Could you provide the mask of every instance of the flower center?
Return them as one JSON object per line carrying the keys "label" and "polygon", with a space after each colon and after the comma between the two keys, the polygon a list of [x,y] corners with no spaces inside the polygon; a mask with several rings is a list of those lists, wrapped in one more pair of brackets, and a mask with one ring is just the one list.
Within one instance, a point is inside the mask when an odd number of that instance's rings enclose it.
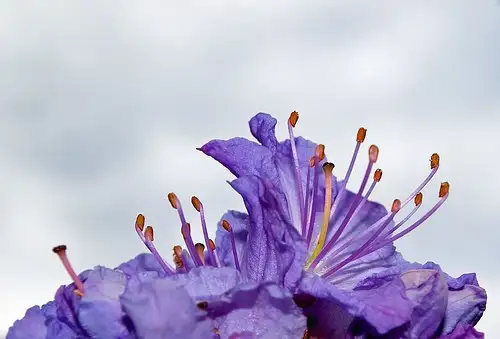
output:
{"label": "flower center", "polygon": [[[299,115],[295,110],[288,120],[288,128],[290,137],[293,160],[301,220],[301,225],[295,225],[305,239],[310,254],[304,269],[312,270],[326,278],[331,277],[345,266],[354,261],[368,255],[397,240],[414,230],[436,212],[448,197],[450,185],[446,182],[441,183],[438,202],[426,213],[411,225],[407,225],[407,221],[415,214],[422,204],[423,196],[420,191],[429,183],[439,168],[440,157],[437,153],[432,154],[430,160],[431,171],[419,186],[404,200],[394,199],[390,212],[356,234],[346,234],[346,231],[355,219],[382,177],[382,169],[376,169],[373,175],[373,180],[366,193],[365,190],[374,166],[378,159],[379,149],[376,145],[370,145],[368,152],[368,164],[358,191],[347,207],[343,207],[341,212],[339,207],[347,192],[347,186],[361,146],[366,137],[367,129],[359,128],[356,137],[356,145],[348,169],[335,198],[332,197],[333,187],[333,164],[326,162],[323,166],[325,192],[323,202],[318,188],[319,183],[317,166],[324,157],[324,145],[319,144],[309,162],[306,184],[305,197],[302,188],[302,183],[298,156],[293,131],[298,121]],[[396,215],[413,199],[415,206],[397,225],[388,230],[389,226]],[[321,223],[315,221],[317,208],[320,203],[324,205]],[[345,214],[339,223],[333,223],[334,220],[340,220],[341,214]],[[397,232],[402,226],[407,226],[403,231]],[[311,181],[311,170],[315,175]],[[315,241],[312,241],[313,234],[316,234]],[[312,190],[309,189],[312,180]]]}

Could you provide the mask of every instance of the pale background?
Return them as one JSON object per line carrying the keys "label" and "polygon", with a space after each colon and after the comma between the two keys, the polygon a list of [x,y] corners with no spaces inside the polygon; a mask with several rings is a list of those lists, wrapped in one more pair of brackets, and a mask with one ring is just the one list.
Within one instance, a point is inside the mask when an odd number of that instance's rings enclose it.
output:
{"label": "pale background", "polygon": [[[98,264],[114,266],[145,250],[132,229],[136,214],[141,211],[156,228],[157,246],[169,258],[173,244],[180,243],[179,224],[165,194],[175,190],[187,207],[193,227],[199,223],[188,202],[194,193],[204,202],[213,233],[215,223],[227,208],[243,208],[239,196],[224,182],[232,176],[214,161],[194,150],[209,139],[248,135],[247,120],[258,111],[272,112],[279,120],[278,134],[285,138],[288,113],[296,109],[302,114],[296,132],[325,144],[338,173],[345,174],[358,126],[368,127],[367,143],[377,143],[381,150],[379,165],[385,175],[374,197],[386,204],[409,193],[428,173],[428,157],[433,152],[441,153],[441,171],[424,196],[428,207],[434,203],[440,180],[450,180],[452,189],[449,201],[428,223],[397,243],[400,250],[411,260],[439,262],[451,275],[474,271],[489,294],[488,311],[477,327],[489,333],[488,338],[500,338],[496,323],[500,310],[498,194],[500,187],[498,172],[500,116],[500,4],[494,1],[212,1],[113,2],[99,1],[0,1],[0,210],[2,221],[0,228],[0,334],[33,305],[49,301],[59,285],[69,281],[51,246],[66,243],[74,266],[79,271]],[[356,189],[366,160],[363,156],[350,187]]]}

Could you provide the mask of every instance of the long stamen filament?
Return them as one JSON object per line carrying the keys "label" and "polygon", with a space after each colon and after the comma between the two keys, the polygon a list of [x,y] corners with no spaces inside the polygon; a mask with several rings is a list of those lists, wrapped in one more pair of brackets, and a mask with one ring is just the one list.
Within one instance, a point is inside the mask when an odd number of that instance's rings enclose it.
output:
{"label": "long stamen filament", "polygon": [[175,270],[165,261],[159,253],[155,246],[153,242],[154,240],[154,232],[152,227],[151,226],[147,226],[145,231],[144,234],[145,240],[145,244],[147,247],[151,252],[156,259],[167,275],[170,275],[175,274]]}
{"label": "long stamen filament", "polygon": [[181,232],[183,236],[189,253],[194,263],[198,267],[203,265],[200,259],[197,254],[191,235],[190,228],[189,224],[186,221],[180,201],[174,193],[168,193],[168,199],[171,204],[173,208],[177,210],[179,217],[181,221]]}
{"label": "long stamen filament", "polygon": [[378,146],[372,145],[369,150],[369,162],[362,182],[359,189],[352,202],[349,210],[343,221],[333,236],[317,257],[311,262],[310,268],[314,269],[322,258],[332,249],[336,242],[340,237],[347,226],[358,206],[361,199],[362,194],[365,188],[370,174],[374,163],[377,161],[378,155]]}
{"label": "long stamen filament", "polygon": [[312,236],[315,224],[316,214],[316,210],[319,199],[318,196],[318,187],[319,175],[319,171],[316,167],[318,163],[316,157],[312,157],[310,163],[310,167],[312,164],[314,170],[313,185],[312,199],[311,210],[310,218],[307,230],[307,234],[306,243],[308,249],[311,242]]}
{"label": "long stamen filament", "polygon": [[298,195],[300,210],[301,231],[302,236],[305,236],[306,230],[306,225],[304,221],[305,208],[304,203],[304,197],[302,185],[302,180],[301,176],[298,156],[295,141],[293,130],[298,120],[299,116],[298,112],[294,111],[290,115],[288,122],[288,129],[290,138],[290,142],[293,158],[295,170],[296,182],[298,191]]}
{"label": "long stamen filament", "polygon": [[398,213],[401,207],[401,201],[397,199],[393,202],[391,212],[386,218],[386,219],[369,240],[365,242],[362,246],[343,261],[333,267],[324,274],[322,278],[327,278],[346,265],[351,262],[369,246],[376,239],[389,223],[393,220],[394,216]]}
{"label": "long stamen filament", "polygon": [[310,265],[313,260],[318,256],[322,249],[326,240],[326,238],[329,222],[330,211],[332,204],[332,181],[334,164],[330,163],[324,163],[323,167],[325,175],[325,197],[323,219],[322,226],[320,232],[319,239],[317,245],[314,250],[306,265],[306,269]]}
{"label": "long stamen filament", "polygon": [[231,226],[227,220],[223,220],[222,223],[223,226],[226,231],[229,232],[232,245],[232,250],[234,259],[235,267],[238,271],[241,271],[239,262],[238,257],[236,245],[234,236],[233,231]]}
{"label": "long stamen filament", "polygon": [[212,239],[209,239],[209,249],[213,254],[214,260],[215,261],[211,264],[216,267],[221,267],[221,265],[217,254],[217,250],[215,244]]}
{"label": "long stamen filament", "polygon": [[439,168],[440,160],[440,156],[436,153],[435,153],[431,155],[430,163],[431,171],[429,174],[419,186],[403,201],[402,206],[403,207],[405,207],[430,181],[437,172]]}
{"label": "long stamen filament", "polygon": [[[201,222],[206,248],[210,249],[210,246],[208,232],[206,223],[206,219],[205,217],[203,204],[201,202],[196,196],[193,196],[191,200],[194,207],[199,213],[200,215]],[[209,250],[208,253],[211,260],[212,265],[215,265],[215,258],[213,252],[214,251]],[[204,259],[203,257],[202,262]]]}

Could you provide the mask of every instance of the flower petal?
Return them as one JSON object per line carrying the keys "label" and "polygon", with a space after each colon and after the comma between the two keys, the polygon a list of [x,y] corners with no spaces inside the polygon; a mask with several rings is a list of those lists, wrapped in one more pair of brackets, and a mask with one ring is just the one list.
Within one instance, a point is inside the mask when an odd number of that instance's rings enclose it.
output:
{"label": "flower petal", "polygon": [[242,273],[254,281],[273,281],[286,287],[293,287],[301,277],[306,253],[304,241],[293,227],[285,220],[276,203],[276,198],[272,195],[272,191],[265,187],[265,183],[257,177],[250,177],[246,176],[235,180],[230,184],[243,198],[250,217],[250,223],[247,248],[242,259]]}
{"label": "flower petal", "polygon": [[406,289],[406,296],[411,300],[413,309],[411,317],[411,322],[408,334],[409,338],[431,338],[437,331],[445,315],[448,301],[448,293],[446,281],[437,270],[423,269],[421,270],[413,270],[403,273],[401,277]]}
{"label": "flower petal", "polygon": [[273,155],[276,151],[276,147],[278,142],[275,135],[275,128],[277,121],[274,117],[266,113],[261,112],[252,117],[249,122],[250,130],[253,136],[264,146],[270,150]]}
{"label": "flower petal", "polygon": [[33,306],[26,311],[25,316],[21,319],[15,321],[12,327],[10,327],[6,337],[6,339],[23,339],[27,338],[38,339],[45,339],[47,335],[47,328],[45,324],[45,317],[41,310],[39,306]]}
{"label": "flower petal", "polygon": [[264,339],[285,338],[300,338],[306,328],[306,320],[301,311],[295,304],[291,294],[286,290],[272,283],[264,283],[260,284],[253,282],[244,285],[240,285],[230,292],[220,301],[209,305],[209,314],[216,318],[217,328],[222,338],[260,338]]}
{"label": "flower petal", "polygon": [[459,324],[454,330],[452,333],[444,335],[439,337],[439,339],[484,339],[484,333],[476,331],[473,326],[466,324]]}
{"label": "flower petal", "polygon": [[138,255],[134,258],[118,266],[116,269],[121,271],[127,275],[127,276],[131,276],[136,274],[140,272],[149,271],[153,271],[157,272],[161,275],[166,275],[163,269],[153,255],[148,253],[143,253]]}
{"label": "flower petal", "polygon": [[365,286],[358,288],[354,291],[341,290],[324,279],[315,275],[305,274],[299,285],[299,289],[302,293],[311,295],[319,299],[323,299],[331,301],[343,308],[353,316],[361,318],[373,326],[378,333],[383,334],[406,323],[410,320],[412,310],[411,303],[406,297],[405,292],[405,284],[399,279],[394,279],[390,281],[382,281],[369,287]]}
{"label": "flower petal", "polygon": [[129,328],[127,328],[126,318],[119,301],[119,297],[124,291],[127,280],[127,276],[122,272],[102,267],[96,267],[89,276],[84,284],[85,290],[84,295],[81,300],[78,315],[78,319],[81,325],[90,336],[111,339],[125,337],[129,332]]}
{"label": "flower petal", "polygon": [[137,333],[138,337],[152,339],[183,338],[214,338],[212,321],[195,304],[185,288],[168,278],[160,278],[156,272],[145,272],[132,277],[128,282],[126,289],[120,299],[124,310],[130,318]]}
{"label": "flower petal", "polygon": [[237,270],[227,267],[222,267],[218,268],[207,266],[203,266],[192,269],[186,274],[180,274],[169,277],[170,280],[185,288],[189,295],[196,301],[210,301],[218,298],[222,295],[230,290],[242,281],[240,274]]}

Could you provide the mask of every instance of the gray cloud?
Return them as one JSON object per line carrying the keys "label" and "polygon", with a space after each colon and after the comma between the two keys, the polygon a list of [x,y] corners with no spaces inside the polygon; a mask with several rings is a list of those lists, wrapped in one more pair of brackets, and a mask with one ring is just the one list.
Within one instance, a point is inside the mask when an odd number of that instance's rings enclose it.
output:
{"label": "gray cloud", "polygon": [[[6,328],[31,305],[49,300],[57,287],[68,279],[49,249],[55,244],[67,242],[75,266],[80,269],[100,264],[114,266],[144,249],[131,230],[136,213],[143,212],[156,228],[159,248],[167,255],[174,244],[180,242],[179,225],[164,196],[170,191],[176,191],[186,204],[194,193],[204,200],[212,226],[227,208],[243,208],[240,199],[223,181],[232,178],[224,169],[194,150],[208,139],[249,135],[246,124],[251,115],[261,110],[276,114],[280,121],[279,136],[286,137],[285,124],[288,112],[297,109],[302,113],[297,132],[323,143],[341,175],[348,165],[355,131],[361,124],[369,128],[369,142],[377,142],[381,148],[380,166],[386,171],[376,198],[386,203],[412,190],[427,173],[427,159],[433,151],[441,152],[443,163],[438,180],[451,180],[453,191],[449,201],[429,223],[397,244],[408,258],[421,261],[434,260],[453,274],[476,270],[493,295],[488,314],[481,322],[482,328],[493,330],[494,314],[498,312],[498,272],[492,270],[490,258],[500,257],[494,202],[500,183],[495,172],[497,143],[494,139],[495,127],[499,125],[499,50],[495,42],[500,30],[499,6],[445,1],[431,8],[423,3],[402,6],[393,1],[378,2],[358,1],[340,4],[327,1],[311,4],[256,1],[246,5],[218,1],[196,6],[168,3],[138,6],[124,1],[121,7],[57,1],[29,8],[17,2],[0,1],[0,115],[0,155],[5,163],[0,169],[0,210],[5,219],[1,227],[0,261],[9,273],[1,282],[0,328]],[[356,188],[366,159],[361,159],[350,187]],[[425,191],[427,204],[433,203],[437,183]]]}

